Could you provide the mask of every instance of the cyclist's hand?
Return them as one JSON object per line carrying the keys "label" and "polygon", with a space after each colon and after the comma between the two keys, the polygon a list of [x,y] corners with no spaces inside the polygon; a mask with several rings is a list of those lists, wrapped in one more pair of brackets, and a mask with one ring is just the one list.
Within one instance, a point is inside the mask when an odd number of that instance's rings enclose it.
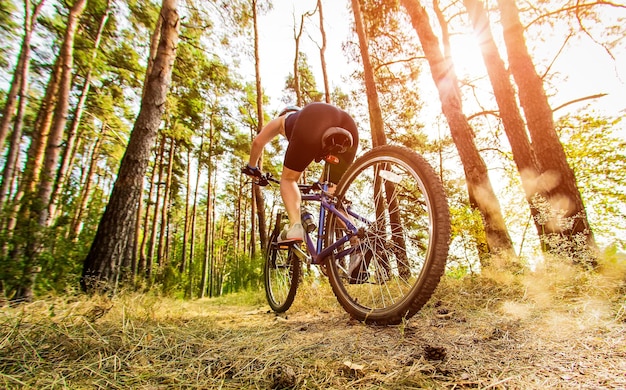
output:
{"label": "cyclist's hand", "polygon": [[255,180],[255,184],[259,185],[260,186],[267,186],[269,183],[268,176],[271,174],[267,173],[266,174],[262,174],[259,178],[258,176],[258,180]]}
{"label": "cyclist's hand", "polygon": [[270,173],[262,173],[258,167],[251,167],[247,164],[241,171],[245,174],[252,177],[254,183],[260,186],[268,186],[271,175]]}
{"label": "cyclist's hand", "polygon": [[241,172],[249,176],[258,178],[262,178],[263,174],[258,167],[252,167],[248,164],[247,163],[245,167],[241,169]]}

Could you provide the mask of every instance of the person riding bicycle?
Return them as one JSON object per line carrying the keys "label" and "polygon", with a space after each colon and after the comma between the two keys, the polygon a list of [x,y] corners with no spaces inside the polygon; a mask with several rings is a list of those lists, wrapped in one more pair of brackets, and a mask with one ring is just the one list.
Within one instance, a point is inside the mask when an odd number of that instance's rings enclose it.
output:
{"label": "person riding bicycle", "polygon": [[252,142],[248,164],[241,171],[246,174],[255,177],[262,177],[262,173],[258,167],[258,161],[266,144],[280,134],[286,137],[289,143],[284,158],[280,184],[280,191],[289,219],[289,225],[280,235],[279,242],[296,242],[304,239],[304,230],[301,224],[300,216],[301,204],[301,194],[298,187],[298,182],[303,172],[314,160],[319,161],[325,157],[325,153],[331,151],[339,159],[338,163],[329,166],[329,180],[332,184],[336,184],[354,160],[358,145],[358,132],[354,119],[342,109],[326,103],[316,102],[308,104],[302,108],[295,106],[288,106],[275,118],[265,125]]}

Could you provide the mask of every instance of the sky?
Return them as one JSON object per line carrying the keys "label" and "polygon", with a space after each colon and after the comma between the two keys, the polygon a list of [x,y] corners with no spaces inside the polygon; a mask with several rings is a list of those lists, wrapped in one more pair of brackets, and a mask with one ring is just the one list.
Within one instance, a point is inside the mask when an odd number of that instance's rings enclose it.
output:
{"label": "sky", "polygon": [[[570,45],[559,57],[552,68],[564,78],[553,88],[557,91],[549,100],[554,107],[580,97],[603,93],[608,95],[598,100],[575,104],[554,114],[556,118],[592,102],[595,109],[606,114],[626,116],[626,47],[615,49],[615,62],[605,50],[586,36]],[[260,32],[261,76],[266,93],[273,98],[269,110],[278,110],[284,105],[281,101],[286,76],[292,72],[294,51],[294,14],[299,24],[301,13],[315,9],[316,0],[273,0],[274,9],[261,17],[259,21]],[[326,53],[331,87],[345,85],[344,79],[357,64],[349,63],[340,46],[350,37],[353,16],[349,8],[349,1],[324,0],[323,4],[328,47]],[[485,71],[475,37],[471,35],[453,36],[453,54],[455,58],[457,74],[461,77],[482,75]],[[321,42],[318,29],[319,18],[317,14],[309,20],[308,30],[309,35],[302,38],[301,45],[309,60],[318,81],[318,88],[322,89],[322,78],[317,43]],[[542,43],[541,50],[546,59],[552,58],[560,45],[560,40],[551,40],[544,35],[535,41]],[[437,96],[430,74],[426,70],[423,84],[424,96]],[[440,105],[438,98],[428,104],[432,121],[439,121]],[[471,115],[471,107],[467,107],[466,114]]]}
{"label": "sky", "polygon": [[[294,16],[299,26],[301,13],[314,10],[316,6],[316,0],[273,0],[274,9],[260,18],[259,23],[260,35],[261,75],[264,88],[269,96],[274,97],[270,109],[279,110],[284,105],[279,100],[283,93],[286,78],[288,74],[293,74],[293,61],[295,49],[294,34]],[[344,84],[342,78],[348,75],[353,64],[349,64],[342,51],[341,44],[346,40],[350,33],[352,15],[347,12],[348,1],[324,0],[323,5],[327,43],[326,55],[331,89]],[[319,15],[315,14],[307,23],[308,35],[304,35],[301,40],[301,48],[307,55],[310,64],[313,69],[320,90],[323,86],[318,44],[322,45],[319,30]]]}

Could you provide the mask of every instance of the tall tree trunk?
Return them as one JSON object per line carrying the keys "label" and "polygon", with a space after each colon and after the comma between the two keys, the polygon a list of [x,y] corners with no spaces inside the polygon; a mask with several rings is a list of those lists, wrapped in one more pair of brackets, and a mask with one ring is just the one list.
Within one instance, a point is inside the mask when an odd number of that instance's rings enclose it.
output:
{"label": "tall tree trunk", "polygon": [[[372,138],[372,142],[374,147],[385,145],[387,142],[384,130],[384,125],[373,67],[371,63],[369,52],[369,43],[360,6],[359,0],[352,0],[351,3],[355,21],[355,26],[358,38],[361,57],[363,64],[366,91]],[[386,210],[392,225],[399,228],[392,233],[392,238],[395,243],[406,252],[406,245],[401,233],[402,229],[402,224],[397,209],[396,200],[385,201],[386,196],[377,196],[376,215],[378,220],[383,220]],[[390,194],[394,192],[394,187],[393,183],[386,183],[384,187],[378,179],[374,184],[374,192],[383,195],[383,186],[386,194]],[[397,263],[400,271],[404,276],[408,276],[410,270],[405,266],[409,263],[407,261]],[[388,267],[391,265],[384,262],[384,266]]]}
{"label": "tall tree trunk", "polygon": [[71,87],[74,56],[74,40],[80,17],[86,5],[87,0],[78,0],[73,4],[68,17],[68,23],[63,45],[61,48],[61,55],[62,69],[58,94],[58,98],[53,121],[48,138],[42,171],[40,177],[38,197],[41,204],[42,209],[38,210],[39,218],[39,225],[46,226],[49,222],[48,206],[51,199],[56,168],[59,161],[60,151],[63,139],[69,108],[69,98]]}
{"label": "tall tree trunk", "polygon": [[98,161],[98,155],[106,133],[107,125],[105,121],[102,125],[102,129],[100,134],[94,145],[91,153],[91,157],[85,178],[81,183],[83,183],[81,192],[79,198],[80,200],[71,224],[70,231],[70,239],[75,242],[79,235],[83,219],[83,215],[88,205],[93,179]]}
{"label": "tall tree trunk", "polygon": [[23,121],[27,98],[28,90],[28,66],[24,66],[20,68],[22,73],[19,94],[19,102],[13,130],[10,141],[4,169],[1,180],[0,189],[0,211],[4,208],[5,201],[11,194],[11,190],[15,181],[15,175],[19,160],[19,154],[22,136]]}
{"label": "tall tree trunk", "polygon": [[[48,205],[50,200],[54,178],[54,172],[59,159],[60,149],[67,118],[73,63],[74,40],[80,17],[86,5],[87,0],[77,0],[71,8],[68,16],[67,27],[60,53],[60,61],[63,65],[60,80],[57,103],[53,122],[48,139],[36,197],[28,195],[24,198],[21,207],[28,211],[30,215],[29,220],[25,220],[22,226],[34,220],[37,226],[21,228],[22,234],[27,232],[25,243],[24,260],[24,269],[19,291],[14,298],[21,301],[32,301],[34,294],[33,290],[36,278],[41,269],[38,263],[38,258],[41,252],[43,243],[43,229],[48,223]],[[13,260],[17,260],[16,256],[20,255],[19,249],[14,252]]]}
{"label": "tall tree trunk", "polygon": [[[23,71],[26,60],[27,52],[30,52],[30,44],[26,42],[26,37],[25,35],[18,58],[16,66],[14,71],[10,89],[5,102],[0,120],[0,153],[4,151],[4,145],[12,122],[14,118],[18,97],[22,84]],[[28,15],[30,7],[29,6],[29,0],[26,0],[26,14]],[[28,16],[26,20],[30,20]]]}
{"label": "tall tree trunk", "polygon": [[192,207],[192,212],[190,224],[190,239],[189,258],[188,265],[189,277],[189,281],[188,298],[192,299],[194,295],[193,290],[194,286],[193,281],[193,267],[195,254],[196,242],[196,228],[197,206],[197,202],[200,174],[200,164],[199,162],[198,171],[194,192],[194,195]]}
{"label": "tall tree trunk", "polygon": [[[212,195],[210,201],[212,213],[211,214],[211,226],[210,224],[211,240],[209,274],[209,297],[213,297],[214,288],[215,272],[215,241],[216,219],[215,203],[216,193],[216,189],[217,185],[213,184],[211,188],[212,188]],[[215,183],[217,179],[217,170],[214,170],[213,175],[212,183]]]}
{"label": "tall tree trunk", "polygon": [[154,145],[165,106],[166,96],[170,85],[173,64],[176,57],[176,47],[179,35],[179,16],[177,10],[178,0],[163,0],[159,19],[162,20],[161,31],[158,48],[151,71],[147,77],[140,111],[131,134],[128,146],[122,159],[117,179],[113,187],[111,196],[100,223],[89,253],[85,259],[81,281],[81,287],[85,290],[92,290],[102,283],[108,286],[117,278],[118,265],[122,263],[121,257],[126,253],[126,246],[132,243],[132,235],[128,236],[134,226],[134,221],[143,188],[143,180],[148,165],[151,149]]}
{"label": "tall tree trunk", "polygon": [[355,26],[359,41],[359,45],[364,74],[368,108],[372,137],[372,142],[374,147],[384,145],[387,143],[384,131],[384,124],[373,70],[369,55],[369,45],[365,30],[363,19],[359,2],[359,0],[351,0],[351,5],[355,20]]}
{"label": "tall tree trunk", "polygon": [[[0,121],[0,152],[4,151],[4,145],[15,111],[18,93],[22,96],[19,101],[25,100],[28,89],[28,82],[22,81],[28,78],[30,58],[30,44],[32,35],[37,17],[45,1],[43,0],[36,4],[31,15],[30,0],[24,0],[25,9],[24,22],[24,35],[22,44],[10,89],[5,104]],[[23,114],[18,114],[16,121],[17,134],[12,136],[9,154],[5,160],[5,165],[0,193],[0,211],[4,208],[13,180],[11,176],[16,170],[19,152],[17,145],[21,139],[21,126],[23,119]],[[29,177],[28,173],[31,172],[34,178],[39,173],[38,169],[32,168],[30,163],[31,150],[37,142],[36,132],[34,133],[28,153],[29,158],[26,163],[25,172],[22,176],[22,180],[19,184],[6,220],[6,224],[0,224],[6,227],[7,232],[12,232],[16,222],[16,215],[20,205],[21,197],[24,192],[24,179]]]}
{"label": "tall tree trunk", "polygon": [[172,138],[170,138],[170,145],[168,157],[168,166],[167,175],[164,188],[163,201],[161,211],[161,219],[158,249],[157,251],[159,264],[162,269],[166,266],[167,262],[166,240],[169,222],[169,207],[171,190],[174,160],[174,156],[176,152],[176,141]]}
{"label": "tall tree trunk", "polygon": [[[154,211],[152,215],[152,222],[150,230],[150,236],[148,245],[147,262],[147,276],[151,276],[153,274],[153,270],[155,263],[155,253],[157,245],[157,233],[161,199],[164,164],[163,160],[164,160],[166,137],[162,134],[159,141],[158,153],[153,172],[156,171],[156,195],[154,203]],[[159,261],[157,253],[157,264]]]}
{"label": "tall tree trunk", "polygon": [[485,65],[491,82],[505,132],[510,144],[515,164],[520,175],[526,198],[529,205],[538,234],[542,234],[543,230],[538,217],[539,212],[533,203],[533,197],[540,189],[535,186],[540,170],[526,130],[526,125],[518,106],[515,89],[510,80],[510,75],[500,55],[492,34],[487,13],[481,0],[463,0],[470,17],[476,36],[480,37],[480,47]]}
{"label": "tall tree trunk", "polygon": [[320,32],[322,40],[322,44],[320,48],[320,57],[322,72],[324,86],[325,98],[326,103],[331,103],[329,82],[328,78],[326,60],[325,55],[327,46],[326,31],[325,33],[323,11],[322,0],[317,0],[317,6],[319,14]]}
{"label": "tall tree trunk", "polygon": [[402,0],[403,5],[409,14],[412,24],[417,33],[431,70],[432,76],[438,90],[443,112],[448,122],[452,136],[462,162],[467,182],[470,204],[479,210],[483,218],[485,231],[490,252],[496,254],[502,252],[513,255],[513,245],[505,225],[498,200],[489,181],[487,168],[475,145],[473,131],[462,110],[461,97],[457,78],[450,60],[445,58],[439,48],[438,40],[432,30],[427,13],[418,0]]}
{"label": "tall tree trunk", "polygon": [[[89,92],[93,68],[94,67],[90,67],[87,72],[78,102],[74,111],[74,116],[69,129],[60,166],[57,173],[49,204],[49,208],[48,213],[52,221],[56,217],[58,199],[65,183],[67,174],[70,166],[70,161],[74,151],[77,134],[86,100]],[[112,0],[108,0],[107,6],[101,18],[95,40],[91,58],[92,63],[96,60],[102,35],[110,14],[110,4]]]}
{"label": "tall tree trunk", "polygon": [[200,298],[204,297],[207,289],[208,279],[211,277],[209,268],[209,264],[212,259],[211,258],[210,246],[212,206],[211,198],[212,190],[212,178],[213,164],[211,160],[211,157],[213,153],[214,137],[214,133],[213,120],[210,121],[209,146],[209,157],[207,165],[207,203],[205,213],[204,251],[200,290]]}
{"label": "tall tree trunk", "polygon": [[[562,145],[555,130],[552,112],[543,86],[543,82],[537,73],[527,48],[524,36],[524,29],[519,19],[519,12],[514,0],[498,0],[504,37],[510,68],[519,90],[520,103],[524,111],[532,143],[541,171],[538,192],[547,194],[545,199],[538,199],[537,207],[547,206],[548,210],[542,210],[543,215],[549,218],[542,235],[544,249],[549,249],[550,236],[559,235],[563,241],[569,242],[574,256],[584,257],[584,249],[596,249],[595,241],[573,171],[569,165]],[[588,248],[578,248],[576,243],[582,237]]]}
{"label": "tall tree trunk", "polygon": [[185,201],[185,212],[184,223],[183,240],[181,250],[181,261],[179,269],[180,275],[184,274],[187,259],[186,255],[186,251],[188,243],[188,240],[190,220],[189,211],[190,207],[189,202],[190,204],[191,180],[191,147],[188,147],[187,152],[187,173]]}
{"label": "tall tree trunk", "polygon": [[20,50],[13,75],[13,79],[4,106],[0,123],[0,152],[3,151],[4,145],[15,111],[18,94],[22,85],[29,85],[23,83],[23,78],[28,76],[29,72],[30,54],[31,48],[30,44],[32,37],[32,33],[39,13],[44,4],[44,0],[35,3],[31,13],[31,0],[24,0],[24,33]]}
{"label": "tall tree trunk", "polygon": [[[139,246],[139,252],[138,273],[145,277],[149,277],[148,259],[147,250],[150,228],[149,230],[150,223],[151,207],[154,203],[152,199],[154,195],[154,189],[158,186],[157,177],[157,167],[155,163],[151,172],[149,179],[149,187],[147,196],[145,202],[145,211],[143,215],[143,232]],[[158,149],[155,148],[154,152],[156,161],[158,153]],[[141,199],[139,203],[143,203]]]}
{"label": "tall tree trunk", "polygon": [[[257,5],[256,0],[253,3],[254,40],[255,52],[255,66],[257,121],[257,135],[264,126],[263,105],[263,94],[260,69],[259,36],[258,30]],[[252,184],[254,193],[253,198],[256,203],[256,207],[258,220],[258,227],[260,246],[264,253],[267,243],[267,237],[265,207],[265,200],[261,188]],[[260,168],[263,169],[263,156],[261,155],[259,163]],[[252,239],[253,251],[256,244]]]}
{"label": "tall tree trunk", "polygon": [[294,36],[295,46],[294,59],[293,66],[294,88],[296,95],[296,105],[301,106],[304,104],[303,100],[300,86],[299,69],[300,47],[300,41],[304,28],[304,24],[305,14],[301,15],[301,19],[298,31],[296,33],[296,25],[294,25]]}

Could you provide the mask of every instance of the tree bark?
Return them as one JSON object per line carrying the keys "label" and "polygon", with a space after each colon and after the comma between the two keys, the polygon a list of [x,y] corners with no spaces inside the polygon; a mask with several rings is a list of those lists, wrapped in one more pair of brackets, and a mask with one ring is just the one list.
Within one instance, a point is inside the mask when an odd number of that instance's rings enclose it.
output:
{"label": "tree bark", "polygon": [[369,46],[363,22],[359,0],[351,0],[351,5],[355,20],[355,26],[359,41],[359,45],[363,67],[369,115],[372,137],[372,142],[374,147],[384,145],[387,143],[384,131],[384,124],[373,70],[369,55]]}
{"label": "tree bark", "polygon": [[161,211],[161,218],[158,247],[157,250],[158,256],[157,260],[160,267],[162,270],[167,264],[167,257],[168,253],[166,249],[166,238],[168,233],[169,215],[170,206],[169,208],[171,189],[174,160],[174,156],[176,152],[176,141],[172,138],[170,138],[170,144],[168,157],[167,174],[164,189],[163,199]]}
{"label": "tree bark", "polygon": [[[74,111],[74,116],[68,131],[60,166],[57,173],[49,204],[49,208],[48,213],[52,221],[56,216],[58,199],[64,186],[70,165],[70,161],[74,151],[78,130],[90,87],[93,70],[91,66],[85,75],[84,82],[78,102]],[[92,64],[97,56],[102,35],[111,11],[110,6],[111,0],[108,1],[106,9],[101,18],[95,40],[91,58]]]}
{"label": "tree bark", "polygon": [[418,35],[431,70],[432,77],[437,87],[442,105],[442,110],[448,122],[452,136],[462,162],[467,182],[470,204],[479,210],[482,215],[489,251],[494,254],[502,253],[513,254],[513,245],[505,225],[498,200],[489,181],[487,168],[475,145],[473,130],[469,124],[462,110],[461,95],[458,85],[458,80],[450,60],[445,58],[441,52],[437,38],[433,32],[426,11],[418,0],[402,0],[403,5],[409,14],[412,24]]}
{"label": "tree bark", "polygon": [[[166,137],[162,134],[159,138],[158,155],[153,170],[158,172],[156,175],[156,195],[154,203],[154,212],[152,215],[152,222],[150,230],[150,237],[148,245],[147,262],[147,277],[152,275],[155,262],[155,255],[158,239],[157,234],[159,219],[159,215],[161,208],[161,203],[162,185],[164,166],[164,155],[165,151]],[[157,264],[159,261],[157,252],[157,254]]]}
{"label": "tree bark", "polygon": [[55,110],[53,122],[47,142],[45,155],[40,178],[38,196],[42,209],[38,210],[39,218],[39,224],[42,226],[47,226],[49,219],[48,206],[51,199],[55,175],[54,175],[59,159],[61,146],[63,139],[69,108],[69,96],[71,88],[73,64],[74,40],[80,17],[86,5],[87,0],[77,0],[72,7],[68,19],[68,25],[61,52],[62,69],[59,87],[57,104]]}
{"label": "tree bark", "polygon": [[481,0],[463,0],[471,20],[475,34],[480,37],[480,46],[484,63],[490,79],[504,129],[510,144],[514,162],[520,175],[525,194],[537,232],[540,236],[544,233],[538,217],[539,212],[533,203],[533,197],[540,189],[535,185],[540,174],[540,170],[526,129],[526,125],[518,106],[515,89],[511,82],[510,75],[500,55],[491,31],[487,13]]}
{"label": "tree bark", "polygon": [[[43,164],[39,179],[37,192],[25,196],[20,207],[24,209],[29,218],[25,220],[20,232],[25,240],[23,253],[18,247],[14,252],[13,259],[17,261],[17,257],[23,254],[24,258],[24,270],[19,290],[14,299],[20,301],[31,301],[34,296],[34,286],[36,278],[41,269],[38,258],[41,252],[43,243],[43,228],[47,226],[48,220],[48,205],[50,200],[54,178],[54,171],[58,162],[60,148],[67,119],[73,62],[74,40],[80,17],[86,5],[86,0],[77,0],[72,6],[68,15],[67,26],[59,57],[59,60],[62,64],[57,104],[55,110],[53,125],[48,136]],[[26,227],[26,224],[33,222],[37,225]]]}
{"label": "tree bark", "polygon": [[189,211],[190,207],[191,179],[190,181],[191,173],[191,148],[192,147],[188,146],[187,153],[187,180],[186,184],[185,205],[184,229],[183,234],[183,240],[181,250],[181,261],[179,269],[180,275],[184,274],[187,260],[186,253],[188,242],[190,219]]}
{"label": "tree bark", "polygon": [[[256,7],[257,3],[256,0],[253,3],[254,40],[255,52],[255,66],[257,121],[257,126],[256,133],[258,134],[262,129],[264,125],[263,104],[263,94],[260,67],[259,38],[258,27],[257,9]],[[262,251],[264,252],[268,241],[266,228],[265,201],[263,194],[259,186],[253,185],[253,201],[255,201],[258,221],[258,227],[260,246]],[[260,169],[263,169],[263,155],[261,155],[259,163]],[[253,253],[255,250],[255,240],[251,240],[253,248]],[[254,223],[252,236],[254,238]],[[252,218],[256,218],[253,213]]]}
{"label": "tree bark", "polygon": [[70,239],[75,242],[79,235],[83,219],[84,212],[87,208],[91,191],[91,189],[98,161],[98,155],[106,133],[107,123],[103,123],[101,132],[93,147],[90,160],[89,167],[85,176],[80,194],[80,200],[71,224],[70,231]]}
{"label": "tree bark", "polygon": [[[14,181],[14,176],[19,158],[19,141],[21,140],[24,111],[26,102],[26,95],[28,91],[28,81],[32,33],[39,13],[45,1],[43,0],[36,4],[31,13],[30,0],[24,0],[25,9],[24,20],[24,35],[13,78],[0,121],[0,152],[4,151],[4,144],[11,122],[14,117],[18,94],[20,95],[20,108],[15,119],[14,131],[5,164],[0,192],[0,210],[2,210],[10,194],[10,189]],[[16,207],[11,207],[6,225],[8,233],[12,231],[15,225],[15,216],[24,189],[21,182],[12,203]]]}
{"label": "tree bark", "polygon": [[20,69],[22,74],[20,78],[19,101],[14,127],[12,132],[4,169],[2,176],[2,182],[0,185],[0,211],[4,208],[5,200],[10,197],[15,179],[16,168],[19,162],[19,154],[22,136],[23,122],[28,90],[28,64],[24,64]]}
{"label": "tree bark", "polygon": [[192,207],[192,212],[190,224],[190,232],[189,265],[189,285],[188,298],[192,299],[194,295],[193,290],[193,266],[195,254],[196,242],[196,224],[197,210],[199,186],[201,175],[201,158],[204,145],[204,133],[203,131],[198,154],[198,165],[195,182],[194,195]]}
{"label": "tree bark", "polygon": [[81,281],[81,287],[85,290],[92,291],[103,284],[108,288],[118,275],[118,267],[122,262],[122,256],[126,254],[127,245],[132,244],[132,237],[129,233],[134,225],[134,221],[143,188],[143,179],[149,162],[150,152],[154,144],[165,107],[166,96],[171,82],[172,69],[176,56],[176,50],[179,34],[179,16],[177,10],[178,0],[163,0],[159,19],[162,20],[160,39],[153,66],[146,80],[140,111],[131,134],[128,146],[122,159],[117,179],[113,187],[111,196],[100,223],[89,253],[85,259]]}
{"label": "tree bark", "polygon": [[0,152],[2,152],[4,145],[16,108],[18,94],[22,85],[29,85],[23,83],[23,78],[28,76],[29,72],[28,70],[30,61],[30,57],[32,33],[39,13],[44,4],[44,0],[41,0],[35,4],[31,14],[31,0],[24,0],[24,34],[21,46],[8,95],[7,96],[0,121]]}
{"label": "tree bark", "polygon": [[330,90],[325,56],[327,45],[327,41],[326,34],[324,26],[324,22],[322,0],[317,0],[317,6],[319,14],[320,32],[322,40],[322,44],[320,48],[320,57],[322,72],[324,86],[325,98],[326,103],[331,103]]}
{"label": "tree bark", "polygon": [[[540,208],[543,216],[547,218],[547,222],[543,224],[542,242],[544,250],[550,249],[552,236],[558,236],[565,242],[569,242],[574,256],[585,256],[586,249],[596,250],[596,246],[594,236],[588,221],[585,208],[579,191],[573,171],[569,165],[562,145],[555,130],[552,112],[543,86],[543,82],[537,73],[525,42],[524,29],[519,18],[519,12],[514,0],[498,0],[498,4],[510,69],[519,90],[520,103],[524,111],[528,128],[541,173],[535,192],[547,195],[536,198],[536,207]],[[581,236],[587,248],[581,248],[575,243]]]}

